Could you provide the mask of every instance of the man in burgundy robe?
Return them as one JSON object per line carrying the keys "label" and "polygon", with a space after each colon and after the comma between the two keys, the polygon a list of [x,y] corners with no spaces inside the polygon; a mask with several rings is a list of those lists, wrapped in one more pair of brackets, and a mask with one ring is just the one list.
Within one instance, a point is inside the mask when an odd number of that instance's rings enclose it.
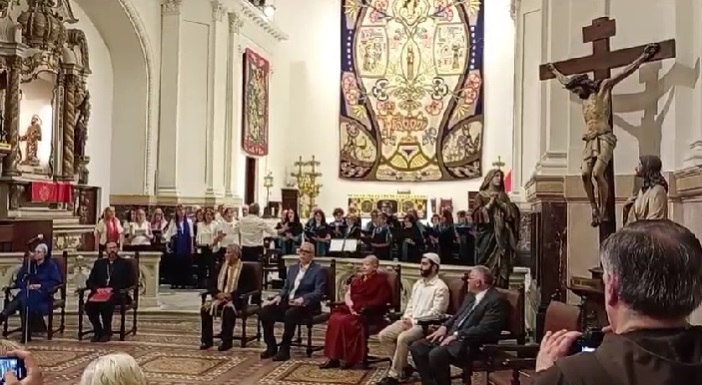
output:
{"label": "man in burgundy robe", "polygon": [[319,367],[323,369],[336,368],[348,369],[362,361],[366,354],[366,338],[360,313],[366,309],[380,308],[391,301],[392,290],[386,273],[378,272],[379,259],[372,255],[366,257],[363,261],[361,273],[352,279],[345,296],[344,304],[333,309],[327,327],[324,352],[328,360]]}

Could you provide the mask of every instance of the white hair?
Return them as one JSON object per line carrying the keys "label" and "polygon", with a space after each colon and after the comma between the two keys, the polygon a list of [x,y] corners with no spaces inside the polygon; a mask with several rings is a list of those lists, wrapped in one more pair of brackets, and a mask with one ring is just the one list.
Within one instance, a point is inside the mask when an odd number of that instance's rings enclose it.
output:
{"label": "white hair", "polygon": [[134,358],[126,353],[114,353],[99,357],[91,362],[84,371],[79,385],[148,385],[145,375]]}
{"label": "white hair", "polygon": [[35,252],[41,252],[45,255],[48,254],[48,247],[46,244],[42,243],[38,245],[37,245],[35,249]]}

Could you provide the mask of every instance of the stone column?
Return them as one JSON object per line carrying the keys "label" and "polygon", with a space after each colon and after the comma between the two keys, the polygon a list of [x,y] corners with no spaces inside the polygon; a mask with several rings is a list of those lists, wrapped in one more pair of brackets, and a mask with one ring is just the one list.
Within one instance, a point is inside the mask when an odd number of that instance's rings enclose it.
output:
{"label": "stone column", "polygon": [[179,80],[181,44],[181,7],[183,0],[162,0],[161,77],[161,100],[158,154],[157,183],[157,195],[174,196],[179,195],[177,184],[177,140],[178,134]]}
{"label": "stone column", "polygon": [[226,99],[226,84],[223,85],[220,79],[226,76],[225,67],[227,63],[227,56],[223,54],[223,49],[228,40],[228,35],[223,35],[224,27],[223,21],[227,11],[219,0],[212,0],[210,4],[212,8],[212,19],[209,46],[210,44],[209,56],[208,92],[210,96],[210,102],[208,106],[208,115],[206,131],[206,171],[205,175],[206,185],[206,196],[210,197],[221,196],[224,192],[224,177],[222,169],[224,168],[224,150],[225,144],[223,139],[226,138],[224,111],[226,107],[224,103]]}
{"label": "stone column", "polygon": [[78,77],[72,73],[74,65],[70,65],[63,69],[66,74],[64,92],[63,115],[63,127],[62,131],[63,145],[62,168],[62,175],[64,180],[69,181],[74,180],[74,163],[75,165],[74,153],[76,113],[76,96]]}
{"label": "stone column", "polygon": [[236,76],[235,72],[241,68],[236,66],[237,60],[235,54],[238,50],[237,45],[238,35],[243,24],[243,21],[237,13],[231,12],[228,15],[229,29],[227,45],[227,58],[225,112],[225,137],[224,166],[223,170],[224,174],[225,195],[230,198],[234,195],[232,191],[233,153],[233,149],[235,145],[233,141],[236,117],[235,116],[235,82]]}
{"label": "stone column", "polygon": [[7,75],[7,89],[5,101],[5,130],[7,134],[8,144],[12,147],[9,153],[3,160],[3,165],[2,176],[16,176],[20,175],[18,168],[20,160],[19,135],[20,94],[20,86],[21,58],[17,56],[7,58],[7,66],[8,70]]}

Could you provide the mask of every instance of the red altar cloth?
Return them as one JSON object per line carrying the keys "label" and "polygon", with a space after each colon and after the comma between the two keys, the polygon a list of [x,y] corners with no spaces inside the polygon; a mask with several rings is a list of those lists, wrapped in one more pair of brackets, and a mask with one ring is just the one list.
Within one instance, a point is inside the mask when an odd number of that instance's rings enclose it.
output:
{"label": "red altar cloth", "polygon": [[31,183],[31,202],[54,203],[70,203],[73,199],[73,189],[71,183],[61,182],[48,182],[39,181]]}

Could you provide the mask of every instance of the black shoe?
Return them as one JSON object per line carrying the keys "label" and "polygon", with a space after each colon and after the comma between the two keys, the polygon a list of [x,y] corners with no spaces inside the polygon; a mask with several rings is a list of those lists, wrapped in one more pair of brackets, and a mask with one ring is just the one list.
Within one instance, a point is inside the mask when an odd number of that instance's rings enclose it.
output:
{"label": "black shoe", "polygon": [[328,369],[339,368],[340,366],[340,361],[338,360],[329,359],[320,365],[319,366],[320,369]]}
{"label": "black shoe", "polygon": [[399,383],[400,382],[396,379],[391,377],[384,377],[384,378],[377,382],[376,384],[379,385],[398,385]]}
{"label": "black shoe", "polygon": [[91,337],[90,342],[96,343],[94,342],[100,342],[101,336],[99,334],[95,334]]}
{"label": "black shoe", "polygon": [[111,340],[111,335],[107,334],[100,337],[99,342],[110,342]]}
{"label": "black shoe", "polygon": [[406,365],[402,370],[403,379],[404,378],[410,378],[415,372],[416,371],[414,367],[410,365]]}
{"label": "black shoe", "polygon": [[233,346],[232,342],[222,342],[218,347],[218,351],[225,351],[230,350]]}
{"label": "black shoe", "polygon": [[290,359],[290,354],[289,349],[285,348],[281,348],[275,356],[274,355],[272,361],[278,362],[282,362],[286,361]]}
{"label": "black shoe", "polygon": [[273,357],[276,356],[277,352],[276,350],[266,349],[268,350],[266,350],[260,354],[260,358],[263,359],[268,359]]}
{"label": "black shoe", "polygon": [[355,365],[348,362],[342,361],[340,367],[343,370],[347,370],[352,369]]}
{"label": "black shoe", "polygon": [[201,343],[200,347],[198,348],[201,350],[206,350],[212,347],[213,345],[212,341],[207,343]]}

